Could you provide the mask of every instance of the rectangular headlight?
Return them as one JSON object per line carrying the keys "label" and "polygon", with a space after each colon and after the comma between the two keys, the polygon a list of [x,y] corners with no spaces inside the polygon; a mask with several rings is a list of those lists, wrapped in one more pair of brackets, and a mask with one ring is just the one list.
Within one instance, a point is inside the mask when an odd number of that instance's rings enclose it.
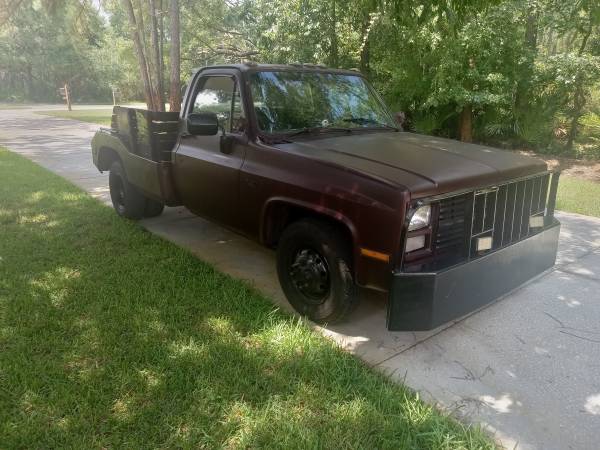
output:
{"label": "rectangular headlight", "polygon": [[425,227],[430,224],[431,216],[431,205],[425,205],[418,208],[413,215],[411,219],[409,224],[408,231],[412,231],[420,229]]}
{"label": "rectangular headlight", "polygon": [[421,235],[419,236],[409,237],[406,242],[406,245],[405,252],[408,253],[425,247],[425,235]]}

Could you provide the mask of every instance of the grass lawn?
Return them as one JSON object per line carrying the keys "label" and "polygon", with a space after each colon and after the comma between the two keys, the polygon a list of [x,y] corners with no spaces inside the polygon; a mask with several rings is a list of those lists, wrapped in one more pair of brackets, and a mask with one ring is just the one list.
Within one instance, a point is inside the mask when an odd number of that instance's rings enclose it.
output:
{"label": "grass lawn", "polygon": [[35,113],[39,114],[82,121],[86,122],[95,123],[105,126],[110,126],[112,114],[112,106],[105,109],[75,109],[71,111],[65,110],[60,110],[38,111]]}
{"label": "grass lawn", "polygon": [[572,177],[561,176],[559,183],[556,208],[560,210],[582,214],[591,216],[600,217],[600,183],[587,180],[579,179]]}
{"label": "grass lawn", "polygon": [[1,103],[0,103],[0,110],[4,110],[23,109],[25,108],[29,105],[23,104]]}
{"label": "grass lawn", "polygon": [[21,157],[0,148],[0,448],[155,448],[159,447],[210,448],[493,448],[492,442],[479,431],[462,425],[419,401],[412,393],[372,370],[299,321],[276,310],[269,300],[247,285],[218,272],[188,252],[121,218],[70,183]]}

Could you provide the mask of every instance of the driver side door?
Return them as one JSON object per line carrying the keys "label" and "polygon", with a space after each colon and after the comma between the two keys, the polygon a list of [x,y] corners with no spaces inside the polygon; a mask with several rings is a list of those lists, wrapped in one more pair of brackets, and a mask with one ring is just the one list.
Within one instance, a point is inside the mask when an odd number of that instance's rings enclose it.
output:
{"label": "driver side door", "polygon": [[[238,228],[239,180],[239,172],[244,160],[246,148],[244,130],[246,122],[237,79],[233,74],[200,76],[191,92],[193,97],[186,107],[184,122],[189,114],[210,112],[216,114],[219,122],[219,130],[216,135],[205,136],[182,133],[175,156],[175,183],[184,205],[196,214],[234,228]],[[231,145],[223,145],[223,140],[229,140]]]}

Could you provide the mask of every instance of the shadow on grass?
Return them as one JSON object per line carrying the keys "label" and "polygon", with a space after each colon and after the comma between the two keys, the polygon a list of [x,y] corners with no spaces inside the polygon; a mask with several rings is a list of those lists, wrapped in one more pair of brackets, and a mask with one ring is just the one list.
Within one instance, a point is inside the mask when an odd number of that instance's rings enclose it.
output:
{"label": "shadow on grass", "polygon": [[93,447],[147,448],[151,447],[408,448],[482,447],[491,445],[478,431],[467,429],[419,402],[411,393],[376,374],[301,323],[274,310],[269,301],[243,283],[220,274],[185,251],[122,219],[71,185],[27,161],[0,149],[0,372],[0,448]]}

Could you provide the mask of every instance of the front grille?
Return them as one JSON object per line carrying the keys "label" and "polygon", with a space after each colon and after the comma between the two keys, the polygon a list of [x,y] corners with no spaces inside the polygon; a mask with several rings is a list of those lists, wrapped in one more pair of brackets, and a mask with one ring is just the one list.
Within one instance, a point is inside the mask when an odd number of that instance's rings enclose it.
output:
{"label": "front grille", "polygon": [[[530,217],[544,216],[547,202],[550,173],[529,178],[480,191],[474,192],[472,229],[470,234],[469,251],[469,256],[473,258],[494,250],[514,243],[537,232],[541,228],[530,226]],[[492,248],[483,252],[477,250],[477,240],[486,237],[492,237]]]}
{"label": "front grille", "polygon": [[468,234],[470,227],[469,217],[467,213],[472,205],[472,194],[464,194],[445,199],[439,202],[437,227],[432,245],[434,258],[431,260],[438,267],[449,266],[462,261],[468,256]]}
{"label": "front grille", "polygon": [[[434,223],[431,253],[428,257],[405,265],[405,271],[437,271],[468,260],[480,257],[490,252],[517,242],[542,230],[543,227],[531,226],[530,217],[543,217],[543,226],[549,225],[552,221],[559,173],[553,174],[549,172],[543,174],[491,187],[444,198],[432,204],[437,206],[437,223]],[[478,251],[477,241],[482,238],[491,238],[491,248]]]}

